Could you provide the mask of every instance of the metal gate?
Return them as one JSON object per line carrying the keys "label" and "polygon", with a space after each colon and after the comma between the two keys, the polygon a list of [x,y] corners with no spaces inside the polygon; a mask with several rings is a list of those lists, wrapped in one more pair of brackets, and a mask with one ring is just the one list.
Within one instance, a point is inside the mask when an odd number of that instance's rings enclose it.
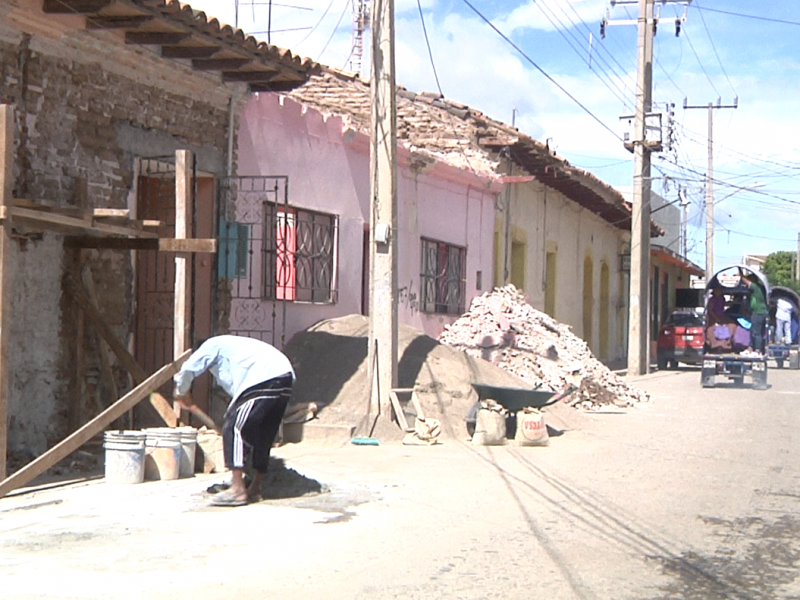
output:
{"label": "metal gate", "polygon": [[287,303],[294,299],[283,292],[288,287],[291,270],[286,268],[292,260],[285,242],[293,230],[289,225],[288,176],[251,176],[220,179],[218,183],[218,231],[216,315],[216,329],[218,333],[228,333],[256,338],[282,349],[285,343]]}

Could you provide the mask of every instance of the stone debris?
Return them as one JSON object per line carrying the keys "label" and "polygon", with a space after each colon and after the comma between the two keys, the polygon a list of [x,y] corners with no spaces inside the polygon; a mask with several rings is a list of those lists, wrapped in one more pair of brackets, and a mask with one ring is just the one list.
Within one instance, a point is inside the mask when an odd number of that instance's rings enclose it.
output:
{"label": "stone debris", "polygon": [[511,284],[486,293],[474,299],[468,311],[443,331],[439,338],[440,342],[491,362],[534,386],[562,393],[574,385],[577,389],[563,400],[568,404],[582,409],[595,410],[609,406],[626,407],[649,401],[648,394],[630,385],[593,356],[586,342],[572,333],[570,327],[535,309],[527,302],[527,298]]}

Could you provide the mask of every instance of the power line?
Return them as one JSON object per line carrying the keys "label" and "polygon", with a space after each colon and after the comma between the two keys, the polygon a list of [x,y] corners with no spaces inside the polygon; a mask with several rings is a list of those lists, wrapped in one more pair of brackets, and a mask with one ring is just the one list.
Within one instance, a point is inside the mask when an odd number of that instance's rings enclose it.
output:
{"label": "power line", "polygon": [[323,48],[319,54],[320,59],[324,53],[335,35],[344,16],[348,9],[350,0],[345,0],[344,8],[331,34]]}
{"label": "power line", "polygon": [[712,12],[750,19],[791,25],[800,26],[800,22],[772,18],[740,13],[718,9],[714,9],[705,7],[701,7],[698,5],[693,7],[697,9],[697,10],[707,12]]}
{"label": "power line", "polygon": [[[536,5],[545,17],[559,34],[590,69],[595,76],[627,107],[631,107],[625,89],[620,89],[618,85],[611,89],[613,84],[609,75],[608,82],[602,77],[600,73],[591,68],[591,64],[588,58],[584,58],[584,53],[569,40],[566,34],[568,33],[578,46],[581,42],[572,31],[572,27],[566,27],[563,22],[550,8],[548,4],[544,3],[536,3]],[[623,79],[615,73],[612,65],[600,57],[605,65],[619,80]],[[564,13],[569,22],[570,26],[575,26],[575,23]],[[559,22],[557,25],[553,19]]]}
{"label": "power line", "polygon": [[486,17],[479,11],[467,0],[461,0],[481,19],[533,66],[547,79],[566,95],[577,105],[593,119],[617,139],[623,141],[621,137],[592,112],[552,77],[546,72],[509,38],[503,33]]}
{"label": "power line", "polygon": [[701,69],[704,74],[717,95],[719,97],[720,95],[716,87],[707,72],[689,37],[688,32],[684,32],[684,36],[691,49],[694,54]]}
{"label": "power line", "polygon": [[[713,50],[722,71],[731,88],[736,96],[738,95],[725,70],[718,53],[704,18],[702,11],[700,11],[700,17],[707,34]],[[699,0],[695,0],[695,1],[699,8]]]}
{"label": "power line", "polygon": [[433,57],[430,42],[428,36],[420,0],[417,0],[417,4],[418,8],[424,36],[432,69],[436,83],[437,88],[440,94],[444,97]]}

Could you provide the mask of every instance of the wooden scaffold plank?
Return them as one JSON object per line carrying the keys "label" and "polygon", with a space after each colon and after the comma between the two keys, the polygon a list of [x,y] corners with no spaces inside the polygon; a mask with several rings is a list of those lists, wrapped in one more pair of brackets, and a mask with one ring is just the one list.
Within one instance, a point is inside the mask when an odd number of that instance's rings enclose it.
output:
{"label": "wooden scaffold plank", "polygon": [[[4,218],[0,224],[0,478],[4,478],[7,471],[6,459],[8,432],[8,402],[10,386],[8,362],[9,348],[9,332],[11,301],[11,286],[9,281],[11,253],[11,224],[9,218]],[[14,109],[11,105],[0,105],[0,206],[3,212],[10,212],[13,200],[13,167],[15,126]]]}
{"label": "wooden scaffold plank", "polygon": [[175,361],[166,365],[150,376],[112,405],[46,452],[10,476],[0,482],[0,498],[31,481],[40,475],[77,449],[145,398],[153,391],[171,379],[189,355],[188,350]]}

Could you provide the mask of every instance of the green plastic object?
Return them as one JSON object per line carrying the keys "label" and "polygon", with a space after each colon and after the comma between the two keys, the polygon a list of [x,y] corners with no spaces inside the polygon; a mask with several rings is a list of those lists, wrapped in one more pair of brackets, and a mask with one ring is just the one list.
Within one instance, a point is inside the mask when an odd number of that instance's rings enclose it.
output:
{"label": "green plastic object", "polygon": [[380,441],[376,438],[364,437],[355,437],[351,439],[351,443],[357,445],[371,445],[375,446],[380,445]]}

